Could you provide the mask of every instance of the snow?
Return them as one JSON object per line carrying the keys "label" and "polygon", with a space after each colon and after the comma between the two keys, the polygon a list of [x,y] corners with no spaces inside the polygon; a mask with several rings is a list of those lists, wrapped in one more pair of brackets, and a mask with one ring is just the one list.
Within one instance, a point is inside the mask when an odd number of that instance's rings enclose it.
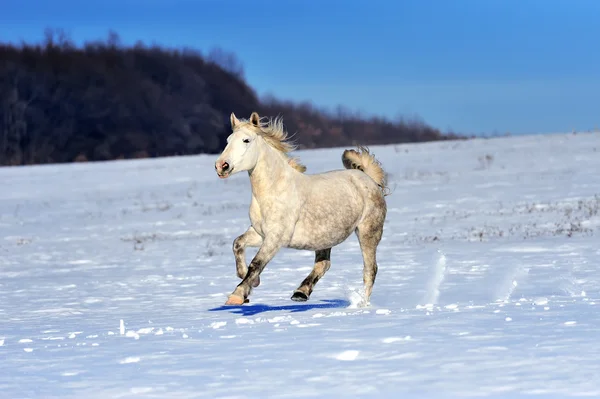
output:
{"label": "snow", "polygon": [[[388,197],[388,217],[378,254],[379,272],[369,307],[360,307],[363,263],[355,236],[332,250],[332,268],[317,285],[309,303],[295,303],[288,298],[312,268],[313,253],[283,249],[267,267],[248,304],[238,308],[221,306],[238,282],[231,247],[233,239],[248,227],[249,181],[243,174],[222,181],[214,174],[214,155],[99,163],[0,168],[0,359],[0,397],[88,398],[347,397],[495,397],[600,395],[600,309],[600,212],[600,134],[592,133],[516,137],[371,147],[389,173],[393,194]],[[341,168],[341,148],[297,152],[311,173]]]}

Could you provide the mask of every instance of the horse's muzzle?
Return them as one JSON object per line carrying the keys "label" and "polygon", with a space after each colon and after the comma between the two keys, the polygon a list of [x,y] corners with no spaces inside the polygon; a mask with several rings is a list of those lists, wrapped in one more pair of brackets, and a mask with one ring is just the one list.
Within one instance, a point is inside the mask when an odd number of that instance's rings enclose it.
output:
{"label": "horse's muzzle", "polygon": [[228,162],[224,161],[217,161],[215,164],[215,169],[217,173],[220,178],[227,178],[231,173],[233,169]]}

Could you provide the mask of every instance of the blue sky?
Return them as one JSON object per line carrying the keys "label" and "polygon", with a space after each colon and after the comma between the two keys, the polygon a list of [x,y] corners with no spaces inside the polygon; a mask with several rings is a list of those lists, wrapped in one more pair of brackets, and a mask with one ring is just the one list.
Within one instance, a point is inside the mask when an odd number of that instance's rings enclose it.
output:
{"label": "blue sky", "polygon": [[596,0],[320,0],[52,0],[4,0],[0,15],[1,41],[40,41],[45,27],[64,28],[76,42],[106,37],[109,28],[115,30],[127,45],[139,40],[177,47],[192,47],[205,51],[217,46],[236,53],[244,65],[247,81],[260,94],[270,93],[280,98],[304,101],[331,108],[341,104],[364,113],[390,117],[418,115],[428,123],[445,131],[451,129],[460,133],[537,133],[592,129],[600,126],[600,3]]}

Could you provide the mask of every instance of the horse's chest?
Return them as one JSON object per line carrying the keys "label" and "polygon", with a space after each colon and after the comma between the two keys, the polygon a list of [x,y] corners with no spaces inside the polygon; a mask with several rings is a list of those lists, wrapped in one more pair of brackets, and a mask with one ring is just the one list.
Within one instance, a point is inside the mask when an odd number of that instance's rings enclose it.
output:
{"label": "horse's chest", "polygon": [[249,214],[251,223],[254,229],[262,236],[263,236],[262,227],[262,215],[261,210],[259,205],[256,201],[252,201],[250,207]]}

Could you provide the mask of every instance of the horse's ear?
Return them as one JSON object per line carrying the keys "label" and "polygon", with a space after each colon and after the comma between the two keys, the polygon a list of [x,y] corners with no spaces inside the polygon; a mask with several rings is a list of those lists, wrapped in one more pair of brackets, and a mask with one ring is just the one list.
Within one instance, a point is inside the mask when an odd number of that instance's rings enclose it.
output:
{"label": "horse's ear", "polygon": [[257,112],[253,112],[250,117],[250,121],[254,126],[259,127],[260,123],[260,118],[258,113]]}
{"label": "horse's ear", "polygon": [[233,112],[232,112],[230,116],[230,120],[232,129],[233,130],[238,123],[239,125],[239,121]]}

